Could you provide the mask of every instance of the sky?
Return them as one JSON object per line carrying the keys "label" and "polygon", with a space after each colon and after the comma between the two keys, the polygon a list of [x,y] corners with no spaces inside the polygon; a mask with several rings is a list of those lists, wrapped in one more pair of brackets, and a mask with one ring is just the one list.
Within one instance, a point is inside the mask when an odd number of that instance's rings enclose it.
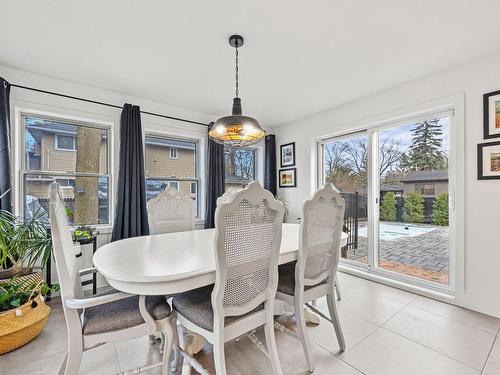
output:
{"label": "sky", "polygon": [[[400,126],[380,131],[380,141],[389,138],[396,139],[401,142],[401,150],[406,153],[411,143],[411,137],[412,133],[410,131],[415,125],[415,123],[411,123],[409,124]],[[442,131],[443,130],[441,151],[445,154],[449,156],[448,150],[449,148],[448,135],[449,117],[444,117],[439,120],[438,124],[443,125]]]}

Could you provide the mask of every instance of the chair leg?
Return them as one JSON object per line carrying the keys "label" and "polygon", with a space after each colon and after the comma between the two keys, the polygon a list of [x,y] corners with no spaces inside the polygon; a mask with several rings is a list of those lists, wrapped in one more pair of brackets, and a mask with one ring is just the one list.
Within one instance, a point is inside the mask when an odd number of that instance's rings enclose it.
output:
{"label": "chair leg", "polygon": [[83,348],[81,342],[71,342],[73,341],[78,341],[69,339],[69,343],[68,352],[60,369],[59,375],[77,375],[79,371],[83,353]]}
{"label": "chair leg", "polygon": [[168,375],[168,370],[170,359],[172,349],[176,332],[174,331],[174,327],[172,323],[173,320],[175,325],[175,318],[172,316],[164,320],[162,326],[162,335],[164,343],[163,351],[162,370],[162,375]]}
{"label": "chair leg", "polygon": [[342,298],[340,286],[338,279],[337,274],[335,274],[335,280],[334,278],[335,284],[335,291],[337,296],[337,300],[340,301]]}
{"label": "chair leg", "polygon": [[274,375],[282,375],[282,372],[279,359],[276,342],[274,328],[274,317],[271,310],[269,314],[267,314],[265,328],[265,334],[267,350],[271,361],[272,369]]}
{"label": "chair leg", "polygon": [[[184,333],[184,328],[182,324],[178,324],[177,327],[178,336],[179,344],[180,348],[184,350],[186,349],[186,345]],[[182,359],[182,364],[181,371],[182,375],[191,375],[191,367],[188,362],[183,356],[179,355],[179,359]]]}
{"label": "chair leg", "polygon": [[294,313],[299,336],[300,337],[307,365],[309,371],[312,372],[314,371],[314,364],[312,358],[310,346],[306,330],[306,325],[304,313],[303,300],[302,296],[298,296],[295,292],[295,311]]}
{"label": "chair leg", "polygon": [[345,341],[342,329],[340,323],[340,321],[337,309],[336,301],[334,295],[334,288],[327,294],[327,302],[330,315],[336,334],[338,343],[341,351],[345,351],[346,347]]}
{"label": "chair leg", "polygon": [[174,357],[171,362],[170,367],[171,372],[174,373],[176,372],[178,367],[180,358],[181,356],[179,350],[178,352],[179,342],[179,337],[177,327],[177,322],[175,318],[176,317],[173,317],[171,322],[172,324],[172,328],[175,332],[174,339]]}
{"label": "chair leg", "polygon": [[215,371],[216,375],[226,375],[225,353],[224,348],[224,337],[220,333],[217,335],[213,344],[213,354],[215,367]]}

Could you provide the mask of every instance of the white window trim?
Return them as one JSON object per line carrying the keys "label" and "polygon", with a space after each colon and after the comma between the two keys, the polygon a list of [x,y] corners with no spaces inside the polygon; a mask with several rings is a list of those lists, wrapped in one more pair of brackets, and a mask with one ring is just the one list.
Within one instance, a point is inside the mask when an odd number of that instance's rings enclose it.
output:
{"label": "white window trim", "polygon": [[169,155],[170,159],[177,160],[178,158],[178,148],[174,147],[170,147],[169,150]]}
{"label": "white window trim", "polygon": [[[75,116],[75,111],[67,110],[63,110],[46,105],[25,106],[24,102],[13,100],[11,108],[11,114],[16,126],[12,136],[14,142],[13,163],[15,167],[15,177],[13,182],[14,196],[14,215],[21,217],[24,215],[24,201],[25,197],[23,180],[25,174],[36,174],[36,170],[31,172],[25,169],[25,130],[22,118],[24,116],[42,117],[62,121],[66,121],[85,126],[108,130],[107,167],[108,173],[104,174],[108,179],[108,223],[91,225],[99,229],[100,233],[106,233],[110,232],[113,225],[114,214],[113,211],[115,197],[114,196],[114,135],[113,131],[115,122],[98,118],[103,116],[96,114],[94,118],[88,117]],[[55,172],[54,175],[62,175],[62,172]]]}
{"label": "white window trim", "polygon": [[[311,134],[311,170],[310,189],[312,194],[322,182],[323,176],[321,154],[322,143],[328,139],[367,130],[369,140],[369,152],[374,155],[374,151],[370,149],[376,141],[374,132],[413,121],[418,121],[427,117],[444,113],[454,113],[450,116],[449,137],[450,152],[449,159],[449,184],[450,202],[449,247],[454,250],[449,252],[449,285],[440,285],[408,276],[391,273],[378,269],[372,269],[355,265],[342,261],[340,267],[347,271],[369,279],[384,279],[387,284],[394,285],[412,292],[416,289],[425,290],[425,294],[443,300],[454,300],[464,295],[466,288],[465,281],[465,240],[464,236],[465,220],[465,170],[464,115],[465,102],[464,93],[447,97],[420,104],[363,120],[345,124],[330,132],[323,130]],[[376,222],[373,218],[378,214],[377,206],[372,204],[369,219],[372,223],[369,227],[372,238],[376,238]],[[374,196],[377,180],[369,176],[369,199]],[[369,254],[374,251],[369,247]]]}
{"label": "white window trim", "polygon": [[[60,134],[55,134],[54,141],[54,146],[55,150],[61,151],[72,152],[76,152],[76,137],[72,135]],[[59,138],[60,136],[69,137],[71,137],[73,142],[73,147],[72,149],[68,149],[59,147]]]}

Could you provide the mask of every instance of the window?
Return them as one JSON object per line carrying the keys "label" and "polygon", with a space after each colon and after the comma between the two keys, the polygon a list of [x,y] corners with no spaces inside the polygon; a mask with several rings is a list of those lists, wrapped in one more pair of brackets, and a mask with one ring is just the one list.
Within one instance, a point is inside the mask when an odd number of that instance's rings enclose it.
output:
{"label": "window", "polygon": [[[145,140],[145,160],[146,182],[147,200],[153,198],[167,187],[181,192],[195,200],[196,212],[196,216],[200,217],[199,188],[198,170],[197,162],[198,158],[197,154],[198,152],[197,141],[177,139],[158,135],[146,135]],[[179,159],[179,162],[173,162],[172,159]]]}
{"label": "window", "polygon": [[[109,146],[109,130],[92,124],[77,123],[70,120],[45,118],[26,114],[21,116],[24,136],[24,149],[21,174],[23,183],[22,192],[22,205],[25,217],[36,215],[48,216],[49,192],[50,185],[55,181],[62,187],[70,223],[77,225],[88,225],[109,224],[109,187],[110,179],[108,162]],[[68,153],[69,149],[74,152]],[[78,151],[79,148],[85,152]]]}
{"label": "window", "polygon": [[179,181],[169,181],[169,183],[168,184],[171,189],[178,191],[179,189]]}
{"label": "window", "polygon": [[241,188],[246,186],[255,179],[255,156],[256,152],[255,149],[247,148],[232,148],[225,151],[225,186],[226,190],[232,187]]}
{"label": "window", "polygon": [[455,212],[449,206],[450,179],[449,166],[450,147],[455,146],[450,141],[450,132],[453,128],[453,115],[450,111],[398,122],[379,123],[363,131],[318,141],[318,186],[331,182],[338,189],[345,202],[344,217],[344,226],[348,235],[347,244],[341,251],[341,257],[346,265],[363,269],[367,272],[390,278],[406,281],[417,285],[445,290],[452,290],[453,249],[450,245],[450,233],[454,228],[449,226]]}
{"label": "window", "polygon": [[435,195],[435,185],[433,184],[416,183],[414,186],[414,191],[416,192],[420,192],[422,195],[433,196]]}
{"label": "window", "polygon": [[76,140],[75,136],[67,135],[56,134],[55,139],[55,150],[75,151],[76,149]]}

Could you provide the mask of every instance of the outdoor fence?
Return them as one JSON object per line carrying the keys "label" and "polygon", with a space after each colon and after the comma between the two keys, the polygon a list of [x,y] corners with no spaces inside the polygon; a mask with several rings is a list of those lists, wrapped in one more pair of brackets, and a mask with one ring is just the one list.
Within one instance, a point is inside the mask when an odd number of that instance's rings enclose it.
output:
{"label": "outdoor fence", "polygon": [[[356,250],[358,247],[359,225],[360,221],[367,221],[367,195],[357,193],[341,193],[341,196],[345,199],[344,229],[348,234],[348,238],[347,245],[342,250],[341,256],[345,258],[347,254],[347,250]],[[433,205],[436,200],[434,197],[423,197],[424,209],[424,216],[423,223],[432,224]],[[396,222],[403,222],[404,208],[405,197],[396,197]],[[381,194],[380,201],[381,203],[383,199],[383,194]]]}
{"label": "outdoor fence", "polygon": [[361,195],[357,192],[355,193],[340,193],[345,202],[344,223],[344,229],[348,234],[348,238],[347,245],[342,250],[341,256],[345,258],[347,250],[355,250],[358,246],[358,238],[359,220],[367,220],[367,195]]}
{"label": "outdoor fence", "polygon": [[[436,199],[433,197],[424,197],[424,218],[423,223],[428,224],[432,224],[433,205]],[[405,198],[403,197],[396,197],[396,222],[403,222],[404,208],[404,204]],[[381,194],[380,202],[384,201],[383,200],[383,195]]]}

